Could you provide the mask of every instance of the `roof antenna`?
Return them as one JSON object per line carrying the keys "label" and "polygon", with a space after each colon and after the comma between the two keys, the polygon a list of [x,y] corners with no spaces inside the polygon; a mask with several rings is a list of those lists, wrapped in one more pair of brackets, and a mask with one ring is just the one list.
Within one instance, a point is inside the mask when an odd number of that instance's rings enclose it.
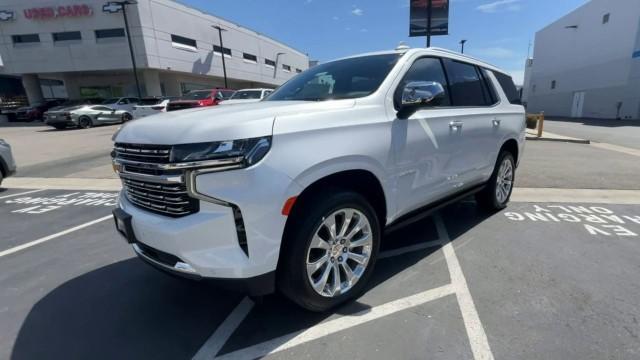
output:
{"label": "roof antenna", "polygon": [[410,49],[410,48],[404,41],[400,41],[399,45],[394,49],[397,51],[405,51]]}

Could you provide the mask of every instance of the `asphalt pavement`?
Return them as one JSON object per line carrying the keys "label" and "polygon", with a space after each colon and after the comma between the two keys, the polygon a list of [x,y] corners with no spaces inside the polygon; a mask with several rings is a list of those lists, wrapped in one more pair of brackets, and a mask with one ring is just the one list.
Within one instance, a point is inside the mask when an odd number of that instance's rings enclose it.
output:
{"label": "asphalt pavement", "polygon": [[551,118],[545,119],[544,126],[545,131],[566,136],[592,140],[597,142],[606,143],[638,149],[640,149],[640,120],[589,119]]}

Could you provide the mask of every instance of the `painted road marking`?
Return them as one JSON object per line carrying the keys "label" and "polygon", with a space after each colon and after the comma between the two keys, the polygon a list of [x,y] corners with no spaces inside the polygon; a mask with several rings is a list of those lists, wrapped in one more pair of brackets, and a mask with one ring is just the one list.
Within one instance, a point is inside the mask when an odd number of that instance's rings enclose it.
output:
{"label": "painted road marking", "polygon": [[88,191],[92,190],[97,191],[120,191],[122,187],[121,180],[116,178],[112,179],[80,178],[41,178],[19,177],[11,177],[4,180],[3,185],[8,188],[39,188],[53,190],[67,190]]}
{"label": "painted road marking", "polygon": [[634,156],[640,157],[640,150],[632,148],[615,145],[607,143],[602,143],[592,142],[591,145],[592,146],[599,148],[608,150],[622,153]]}
{"label": "painted road marking", "polygon": [[109,219],[113,218],[112,214],[104,217],[88,222],[66,230],[32,241],[28,243],[17,246],[0,252],[0,258],[20,251],[40,244],[45,242],[62,236],[85,228]]}
{"label": "painted road marking", "polygon": [[14,213],[35,214],[40,214],[56,210],[61,209],[67,206],[94,206],[113,207],[117,205],[117,198],[119,194],[115,192],[73,192],[52,196],[32,197],[28,196],[15,198],[5,201],[5,203],[18,205],[21,207],[10,212]]}
{"label": "painted road marking", "polygon": [[19,193],[7,195],[5,196],[1,196],[0,199],[3,199],[17,196],[24,195],[41,191],[43,191],[46,189],[36,189],[38,190],[33,190]]}
{"label": "painted road marking", "polygon": [[443,221],[440,215],[436,214],[434,217],[437,229],[440,239],[447,242],[443,247],[443,251],[452,281],[451,285],[455,292],[462,315],[465,326],[475,360],[493,360],[494,358],[490,348],[486,334],[478,314],[463,273]]}
{"label": "painted road marking", "polygon": [[557,203],[580,203],[603,204],[637,205],[640,204],[640,190],[617,190],[595,189],[570,189],[548,188],[514,188],[511,200],[513,202],[534,202]]}
{"label": "painted road marking", "polygon": [[368,322],[417,306],[454,294],[454,290],[451,283],[437,288],[428,290],[415,295],[396,300],[350,315],[345,315],[333,320],[318,324],[310,328],[289,334],[261,343],[217,357],[216,359],[252,359],[259,358],[285,350]]}
{"label": "painted road marking", "polygon": [[234,332],[250,312],[254,306],[254,302],[247,297],[244,297],[241,301],[227,317],[224,321],[208,339],[192,359],[196,360],[213,359]]}

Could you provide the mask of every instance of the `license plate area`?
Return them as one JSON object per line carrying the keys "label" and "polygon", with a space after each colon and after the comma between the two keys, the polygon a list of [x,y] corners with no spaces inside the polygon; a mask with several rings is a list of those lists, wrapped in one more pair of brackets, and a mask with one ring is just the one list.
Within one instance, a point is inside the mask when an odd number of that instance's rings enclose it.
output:
{"label": "license plate area", "polygon": [[120,208],[113,210],[114,221],[117,231],[124,237],[128,244],[132,244],[136,242],[136,239],[133,231],[132,224],[132,216],[128,214]]}

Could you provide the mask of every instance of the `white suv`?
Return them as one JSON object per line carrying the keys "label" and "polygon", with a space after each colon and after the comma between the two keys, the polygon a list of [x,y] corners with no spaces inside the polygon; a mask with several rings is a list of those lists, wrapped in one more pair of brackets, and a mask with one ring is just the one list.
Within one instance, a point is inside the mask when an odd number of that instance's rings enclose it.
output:
{"label": "white suv", "polygon": [[475,193],[479,204],[493,210],[504,208],[511,195],[516,167],[522,156],[525,137],[525,114],[510,76],[490,65],[444,49],[407,49],[356,56],[322,64],[297,75],[262,102],[226,107],[201,108],[156,115],[125,125],[115,137],[114,163],[124,187],[114,214],[117,227],[142,259],[165,271],[197,279],[215,280],[257,296],[280,290],[295,302],[309,310],[322,311],[361,294],[374,268],[384,227],[399,225],[451,201]]}

